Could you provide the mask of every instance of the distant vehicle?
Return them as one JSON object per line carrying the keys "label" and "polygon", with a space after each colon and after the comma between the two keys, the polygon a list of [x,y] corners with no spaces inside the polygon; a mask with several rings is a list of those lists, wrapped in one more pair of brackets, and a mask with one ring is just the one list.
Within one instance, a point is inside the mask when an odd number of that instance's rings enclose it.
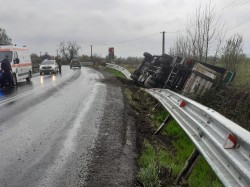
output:
{"label": "distant vehicle", "polygon": [[40,75],[45,74],[49,74],[53,73],[55,74],[59,72],[58,63],[57,65],[56,60],[47,60],[47,59],[43,61],[42,62],[39,68]]}
{"label": "distant vehicle", "polygon": [[77,59],[72,59],[70,65],[70,69],[77,67],[80,69],[81,69],[81,65],[79,60]]}
{"label": "distant vehicle", "polygon": [[29,82],[32,77],[32,65],[30,55],[28,51],[28,48],[24,47],[12,46],[0,46],[0,64],[3,59],[4,59],[7,54],[12,68],[12,73],[13,71],[12,77],[14,85],[17,85],[17,82],[21,80],[26,79],[27,82]]}

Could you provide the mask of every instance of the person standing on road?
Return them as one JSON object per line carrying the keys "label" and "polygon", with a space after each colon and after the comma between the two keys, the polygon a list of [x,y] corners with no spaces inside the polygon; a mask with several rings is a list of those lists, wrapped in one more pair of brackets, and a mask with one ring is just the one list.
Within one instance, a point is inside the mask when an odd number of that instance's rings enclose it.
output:
{"label": "person standing on road", "polygon": [[61,59],[59,58],[58,57],[57,62],[60,75],[61,73]]}
{"label": "person standing on road", "polygon": [[1,63],[1,67],[3,74],[3,80],[2,78],[3,83],[3,87],[7,86],[6,85],[6,82],[9,82],[10,86],[10,87],[14,87],[13,80],[12,81],[12,76],[11,72],[12,70],[9,59],[8,60],[8,55],[6,55],[4,59],[3,59]]}

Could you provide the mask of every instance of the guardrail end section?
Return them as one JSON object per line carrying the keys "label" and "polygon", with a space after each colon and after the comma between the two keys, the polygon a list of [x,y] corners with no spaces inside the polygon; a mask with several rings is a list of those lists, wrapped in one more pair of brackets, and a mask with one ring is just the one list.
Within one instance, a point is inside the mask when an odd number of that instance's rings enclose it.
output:
{"label": "guardrail end section", "polygon": [[239,147],[239,144],[237,143],[237,139],[234,135],[230,133],[231,134],[228,134],[224,144],[223,147],[226,149],[234,149]]}

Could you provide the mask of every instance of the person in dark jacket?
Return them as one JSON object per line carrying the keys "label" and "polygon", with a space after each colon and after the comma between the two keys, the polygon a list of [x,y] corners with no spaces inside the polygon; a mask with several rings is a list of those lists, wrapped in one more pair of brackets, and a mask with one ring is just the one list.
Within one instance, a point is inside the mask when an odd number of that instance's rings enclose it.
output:
{"label": "person in dark jacket", "polygon": [[61,59],[58,59],[58,63],[57,61],[58,65],[59,72],[61,75]]}
{"label": "person in dark jacket", "polygon": [[4,60],[2,60],[1,65],[1,69],[3,73],[2,82],[2,86],[4,87],[6,86],[6,82],[8,82],[9,83],[11,87],[15,87],[14,86],[12,78],[12,70],[9,59],[8,60],[8,55],[6,55]]}

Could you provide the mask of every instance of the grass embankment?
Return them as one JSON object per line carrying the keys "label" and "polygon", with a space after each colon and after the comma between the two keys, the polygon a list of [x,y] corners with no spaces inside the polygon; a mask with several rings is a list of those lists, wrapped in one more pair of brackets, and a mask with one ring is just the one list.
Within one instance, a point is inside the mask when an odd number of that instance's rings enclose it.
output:
{"label": "grass embankment", "polygon": [[236,75],[234,81],[233,80],[234,85],[242,87],[242,86],[246,87],[244,86],[249,86],[250,88],[250,59],[246,59],[245,61],[240,63],[237,68],[236,73]]}
{"label": "grass embankment", "polygon": [[[124,93],[137,115],[138,142],[140,151],[141,151],[138,160],[138,173],[136,186],[154,187],[167,186],[175,186],[175,179],[181,171],[184,166],[186,161],[191,154],[194,148],[194,145],[185,133],[173,119],[160,135],[154,136],[153,134],[164,120],[168,113],[162,107],[152,110],[156,103],[156,101],[146,93],[140,90],[135,86],[126,85],[126,81],[124,81],[125,85]],[[203,158],[201,155],[197,161],[195,166],[188,180],[178,186],[185,186],[200,187],[202,186],[217,187],[222,185],[210,167]],[[106,69],[113,75],[120,77],[120,73],[115,70]]]}
{"label": "grass embankment", "polygon": [[135,70],[139,64],[132,64],[134,65],[129,64],[125,64],[121,66],[125,68],[130,72],[131,72],[131,73],[135,71]]}
{"label": "grass embankment", "polygon": [[[187,159],[191,154],[195,147],[189,138],[185,133],[173,119],[164,130],[162,134],[166,136],[170,139],[170,147],[172,146],[172,148],[166,147],[162,142],[157,141],[157,138],[155,137],[156,140],[152,141],[146,139],[143,146],[141,155],[138,161],[139,167],[140,169],[138,174],[138,178],[144,186],[174,186],[176,177],[178,176],[184,166]],[[206,162],[202,156],[200,156],[197,161],[195,166],[188,180],[183,182],[180,186],[190,186],[194,187],[209,186],[209,187],[222,186],[222,185],[210,167]],[[161,108],[151,113],[151,117],[154,125],[154,131],[158,128],[168,114],[164,111]],[[166,182],[165,175],[161,179],[158,175],[158,178],[154,173],[156,169],[159,174],[161,168],[165,168],[172,173],[167,174],[172,177],[171,181]],[[148,177],[148,172],[151,172],[156,179]],[[153,183],[154,180],[156,185],[147,185]]]}
{"label": "grass embankment", "polygon": [[126,77],[120,72],[116,70],[109,68],[104,69],[109,73],[116,77],[122,78],[126,79]]}

